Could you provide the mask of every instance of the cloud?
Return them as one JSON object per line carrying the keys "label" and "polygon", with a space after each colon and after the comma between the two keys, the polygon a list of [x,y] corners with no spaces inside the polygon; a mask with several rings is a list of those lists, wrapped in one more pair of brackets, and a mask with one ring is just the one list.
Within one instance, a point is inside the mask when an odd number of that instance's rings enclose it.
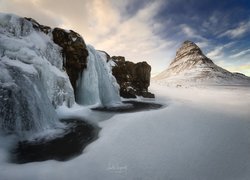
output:
{"label": "cloud", "polygon": [[27,17],[31,17],[35,19],[39,22],[53,27],[58,26],[62,23],[62,18],[61,20],[60,16],[56,17],[52,17],[50,13],[39,6],[37,2],[39,1],[35,0],[1,0],[0,9],[1,12],[17,14],[17,15]]}
{"label": "cloud", "polygon": [[211,51],[206,54],[209,58],[213,59],[217,59],[221,58],[226,55],[225,51],[224,53],[225,49],[232,47],[236,42],[230,42],[228,43],[223,45],[217,46]]}
{"label": "cloud", "polygon": [[201,36],[200,36],[198,32],[186,24],[181,24],[180,26],[182,33],[188,37],[189,38],[195,38],[201,40],[205,40],[205,38],[204,38]]}
{"label": "cloud", "polygon": [[246,22],[241,22],[236,28],[228,30],[225,32],[219,35],[219,37],[223,37],[226,36],[232,39],[235,38],[239,38],[243,36],[248,32],[249,32],[250,26],[250,21]]}
{"label": "cloud", "polygon": [[126,16],[126,10],[128,3],[132,6],[134,1],[131,0],[127,2],[119,0],[115,1],[111,0],[88,0],[84,1],[80,0],[75,0],[70,3],[66,0],[15,0],[11,1],[7,0],[2,0],[2,4],[6,6],[1,6],[0,10],[6,12],[13,12],[19,15],[32,17],[42,24],[53,26],[53,27],[58,26],[67,29],[71,29],[81,34],[84,38],[87,44],[92,44],[98,49],[104,50],[113,55],[124,55],[130,60],[139,61],[151,59],[152,64],[161,59],[165,59],[167,55],[163,50],[171,46],[173,42],[163,39],[153,32],[158,31],[162,27],[160,23],[155,23],[153,18],[157,13],[165,1],[161,0],[155,1],[145,1],[140,7],[140,3],[136,3],[136,9],[133,15]]}
{"label": "cloud", "polygon": [[207,54],[208,57],[212,59],[217,59],[223,56],[224,55],[223,51],[224,47],[223,46],[219,46],[221,47],[218,47],[208,53]]}
{"label": "cloud", "polygon": [[201,48],[201,49],[206,47],[210,46],[210,45],[209,41],[199,41],[201,42],[196,42],[197,46]]}
{"label": "cloud", "polygon": [[228,57],[233,58],[238,58],[245,55],[250,54],[250,49],[246,49],[246,50],[241,51],[238,53],[234,54]]}
{"label": "cloud", "polygon": [[138,10],[136,14],[128,19],[117,24],[116,31],[113,33],[105,36],[94,44],[96,48],[100,49],[105,47],[104,51],[105,50],[112,55],[121,55],[125,56],[128,60],[136,62],[141,61],[147,61],[153,67],[152,71],[155,72],[155,71],[159,72],[166,68],[168,63],[174,56],[175,50],[170,50],[175,42],[167,39],[162,39],[158,34],[153,33],[161,28],[162,28],[160,24],[156,23],[153,18],[158,11],[161,6],[161,1],[157,1],[150,3]]}
{"label": "cloud", "polygon": [[240,69],[243,70],[249,70],[250,72],[250,64],[247,64],[239,66]]}
{"label": "cloud", "polygon": [[[153,1],[149,0],[76,0],[72,1],[64,0],[0,0],[0,11],[10,13],[14,13],[21,16],[31,17],[37,20],[41,24],[68,29],[72,29],[82,35],[87,44],[91,44],[97,49],[104,50],[111,55],[122,55],[131,61],[148,61],[152,68],[153,73],[163,71],[174,57],[178,47],[184,40],[188,39],[198,43],[196,44],[206,51],[210,50],[207,55],[211,58],[218,60],[223,57],[228,58],[227,48],[223,43],[227,44],[229,40],[224,42],[216,41],[225,36],[233,38],[243,37],[250,30],[250,22],[245,19],[238,21],[231,20],[228,15],[229,9],[226,13],[223,10],[217,9],[211,11],[201,10],[200,5],[204,6],[204,3],[193,2],[187,6],[179,6],[184,3],[182,1],[162,0]],[[244,55],[238,56],[245,59],[239,60],[244,62],[249,62]],[[249,47],[242,45],[239,49],[249,49]],[[240,22],[235,29],[235,22]]]}
{"label": "cloud", "polygon": [[232,72],[240,72],[248,76],[250,76],[250,64],[245,64],[243,65],[237,65],[239,66],[234,65],[228,66],[227,69]]}
{"label": "cloud", "polygon": [[[123,22],[120,22],[116,27],[116,32],[103,38],[108,39],[108,41],[101,41],[96,44],[99,47],[108,47],[111,51],[124,52],[125,50],[125,53],[130,51],[139,52],[139,50],[142,55],[145,52],[151,51],[153,49],[158,49],[164,44],[166,44],[164,40],[163,40],[152,32],[160,26],[153,26],[154,23],[151,18],[157,10],[157,9],[161,5],[157,3],[153,3],[138,11],[136,15]],[[139,55],[135,55],[135,57]]]}
{"label": "cloud", "polygon": [[249,62],[247,63],[241,64],[243,63],[238,62],[240,63],[236,64],[234,62],[225,60],[224,58],[223,60],[221,60],[217,61],[217,65],[218,65],[231,72],[237,72],[242,73],[248,76],[250,76],[250,66]]}

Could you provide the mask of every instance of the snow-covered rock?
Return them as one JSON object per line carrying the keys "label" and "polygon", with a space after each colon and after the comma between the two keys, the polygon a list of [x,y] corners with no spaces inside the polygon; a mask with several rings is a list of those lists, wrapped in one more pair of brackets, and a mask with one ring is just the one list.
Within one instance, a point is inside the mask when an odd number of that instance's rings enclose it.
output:
{"label": "snow-covered rock", "polygon": [[169,67],[161,73],[154,77],[153,80],[161,84],[178,86],[185,85],[229,85],[250,84],[250,78],[241,74],[237,73],[232,73],[214,64],[212,60],[208,58],[204,55],[199,47],[194,43],[190,41],[185,41],[177,52],[175,59],[171,63]]}
{"label": "snow-covered rock", "polygon": [[54,108],[63,104],[64,103],[70,106],[75,102],[73,89],[70,83],[69,78],[65,71],[63,69],[63,60],[60,52],[61,48],[53,42],[51,33],[46,34],[33,27],[32,21],[10,14],[1,14],[0,15],[0,113],[0,131],[9,131],[13,132],[30,131],[37,131],[53,127],[57,124],[58,119]]}

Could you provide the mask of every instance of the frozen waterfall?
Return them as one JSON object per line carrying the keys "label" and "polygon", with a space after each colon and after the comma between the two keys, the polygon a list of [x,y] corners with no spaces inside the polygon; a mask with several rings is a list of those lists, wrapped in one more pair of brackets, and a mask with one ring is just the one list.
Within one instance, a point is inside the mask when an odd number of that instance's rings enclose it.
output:
{"label": "frozen waterfall", "polygon": [[22,135],[26,132],[39,132],[47,129],[54,128],[59,124],[57,116],[43,86],[40,82],[38,75],[35,69],[26,65],[26,69],[29,68],[29,72],[25,71],[19,67],[11,66],[7,63],[5,64],[0,61],[0,69],[1,67],[0,78],[0,131],[11,133],[13,132],[17,134]]}
{"label": "frozen waterfall", "polygon": [[50,34],[47,35],[39,31],[34,29],[31,22],[15,15],[0,13],[0,133],[4,132],[22,135],[26,134],[26,132],[39,132],[57,127],[62,125],[59,121],[54,108],[64,104],[71,106],[74,104],[74,97],[73,90],[68,77],[64,71],[62,65],[63,60],[60,52],[61,48],[54,43]]}
{"label": "frozen waterfall", "polygon": [[87,65],[87,69],[83,70],[83,71],[78,80],[77,92],[77,96],[76,100],[79,104],[86,105],[91,105],[109,107],[114,107],[122,105],[121,99],[119,95],[119,86],[116,81],[116,80],[112,74],[112,69],[111,65],[112,61],[107,62],[107,57],[105,53],[96,50],[91,46],[87,46],[89,54],[87,61],[88,61]]}

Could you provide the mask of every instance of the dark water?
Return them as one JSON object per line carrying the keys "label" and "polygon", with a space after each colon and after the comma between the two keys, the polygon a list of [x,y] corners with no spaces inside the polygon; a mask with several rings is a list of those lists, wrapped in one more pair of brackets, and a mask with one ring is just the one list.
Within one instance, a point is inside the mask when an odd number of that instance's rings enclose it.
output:
{"label": "dark water", "polygon": [[[43,161],[48,160],[52,160],[65,161],[73,158],[81,154],[86,146],[98,138],[98,136],[100,129],[97,125],[91,124],[83,120],[71,119],[63,119],[62,122],[66,124],[67,127],[63,133],[52,139],[43,138],[39,138],[31,141],[26,140],[18,142],[16,146],[12,149],[10,161],[13,163],[21,164],[31,162]],[[164,106],[163,105],[154,103],[133,101],[127,101],[123,102],[132,105],[125,108],[96,108],[92,110],[103,112],[120,113],[125,113],[142,111],[158,109]]]}
{"label": "dark water", "polygon": [[84,148],[90,143],[97,139],[100,128],[96,126],[81,120],[74,120],[69,119],[65,120],[60,120],[67,125],[65,132],[59,136],[52,139],[38,139],[30,141],[19,141],[15,148],[12,151],[11,162],[20,164],[24,163],[49,160],[51,159],[61,161],[65,161],[75,157],[81,154]]}
{"label": "dark water", "polygon": [[155,103],[146,102],[136,101],[123,101],[123,103],[128,104],[132,105],[131,106],[125,107],[118,107],[110,108],[102,107],[94,108],[91,110],[103,111],[107,112],[122,113],[126,113],[135,112],[151,110],[155,110],[160,108],[164,106],[163,105]]}

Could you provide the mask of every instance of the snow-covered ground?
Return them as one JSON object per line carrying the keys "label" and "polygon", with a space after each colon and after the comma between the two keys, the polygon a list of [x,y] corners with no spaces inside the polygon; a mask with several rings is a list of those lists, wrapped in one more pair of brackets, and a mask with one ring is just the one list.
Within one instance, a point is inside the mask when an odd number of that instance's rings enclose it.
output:
{"label": "snow-covered ground", "polygon": [[155,93],[157,97],[155,101],[165,104],[164,108],[152,111],[146,111],[134,113],[128,113],[112,115],[107,113],[103,113],[103,121],[101,112],[95,112],[77,107],[69,113],[61,112],[67,108],[58,110],[61,116],[66,116],[71,114],[77,117],[82,113],[98,122],[102,128],[99,138],[85,149],[83,154],[72,160],[65,162],[58,162],[53,160],[41,162],[37,162],[20,165],[13,164],[6,162],[6,153],[4,149],[12,139],[9,138],[1,139],[0,144],[0,179],[7,180],[13,180],[18,179],[31,180],[35,179],[42,180],[69,179],[74,180],[82,179],[91,180],[117,180],[121,179],[132,180],[231,180],[250,180],[250,87],[234,87],[230,86],[224,87],[196,88],[171,88],[152,84],[151,91]]}

